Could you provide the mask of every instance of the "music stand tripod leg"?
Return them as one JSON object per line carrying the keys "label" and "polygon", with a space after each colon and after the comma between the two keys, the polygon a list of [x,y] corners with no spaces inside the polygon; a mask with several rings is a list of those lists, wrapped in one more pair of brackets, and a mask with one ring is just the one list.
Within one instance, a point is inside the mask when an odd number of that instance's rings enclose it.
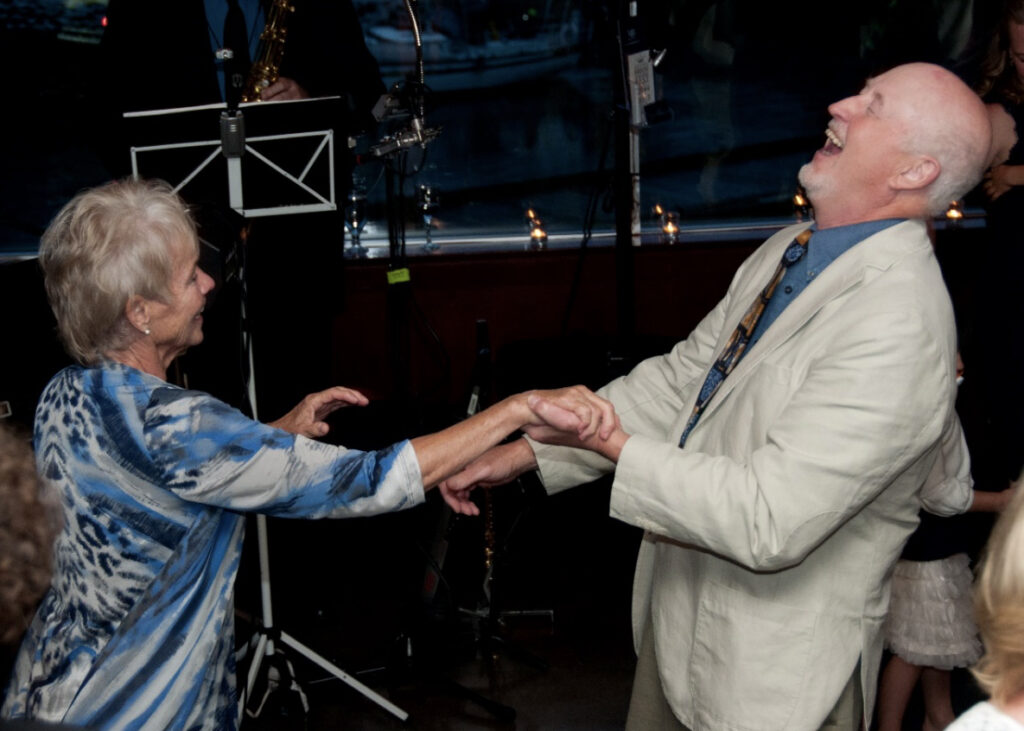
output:
{"label": "music stand tripod leg", "polygon": [[348,674],[294,638],[282,631],[280,635],[281,641],[339,679],[403,721],[408,720],[409,714]]}
{"label": "music stand tripod leg", "polygon": [[251,696],[260,668],[265,657],[270,657],[275,651],[270,635],[277,634],[283,644],[302,655],[404,722],[410,716],[407,712],[366,686],[307,646],[283,631],[275,631],[272,616],[271,590],[269,570],[269,553],[266,529],[266,517],[258,514],[257,523],[260,551],[261,584],[264,618],[264,625],[258,632],[259,637],[255,654],[248,672],[246,691],[240,706],[240,718],[244,711],[244,699]]}
{"label": "music stand tripod leg", "polygon": [[[246,690],[239,703],[239,721],[243,721],[246,699],[250,698],[264,658],[272,656],[275,650],[271,636],[276,633],[273,622],[269,556],[269,546],[266,516],[258,513],[257,518],[261,597],[263,616],[263,627],[257,631],[259,637],[255,654],[248,672]],[[278,633],[282,642],[301,654],[403,721],[407,719],[409,714],[355,679],[297,640],[282,631]],[[250,332],[247,339],[249,366],[249,395],[253,418],[257,419],[257,412],[253,358],[252,337]],[[243,322],[245,322],[245,306],[243,301],[242,310]]]}

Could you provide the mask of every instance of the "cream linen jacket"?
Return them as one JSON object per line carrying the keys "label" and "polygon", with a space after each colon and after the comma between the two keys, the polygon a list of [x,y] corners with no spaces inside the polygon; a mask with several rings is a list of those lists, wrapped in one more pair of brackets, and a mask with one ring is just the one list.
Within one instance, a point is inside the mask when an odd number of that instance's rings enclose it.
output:
{"label": "cream linen jacket", "polygon": [[676,715],[694,730],[794,731],[818,729],[860,660],[865,713],[870,718],[882,648],[881,629],[888,605],[890,573],[922,507],[944,516],[966,510],[971,500],[969,464],[954,407],[956,345],[952,307],[923,221],[904,221],[863,240],[836,259],[783,312],[725,380],[682,450],[677,443],[710,365],[801,226],[787,228],[765,242],[741,265],[724,299],[668,355],[652,358],[603,388],[630,434],[617,466],[589,452],[534,444],[542,479],[549,493],[590,481],[614,468],[610,515],[644,529],[634,581],[634,638],[638,644],[645,622],[652,622],[661,683]]}

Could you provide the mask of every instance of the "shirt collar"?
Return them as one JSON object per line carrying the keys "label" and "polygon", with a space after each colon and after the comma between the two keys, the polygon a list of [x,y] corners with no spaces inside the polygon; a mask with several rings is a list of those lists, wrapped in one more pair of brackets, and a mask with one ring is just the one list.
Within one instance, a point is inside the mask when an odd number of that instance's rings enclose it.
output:
{"label": "shirt collar", "polygon": [[820,272],[829,264],[854,245],[877,233],[906,219],[890,218],[851,224],[818,230],[816,224],[812,224],[812,237],[808,245],[807,258],[808,271]]}

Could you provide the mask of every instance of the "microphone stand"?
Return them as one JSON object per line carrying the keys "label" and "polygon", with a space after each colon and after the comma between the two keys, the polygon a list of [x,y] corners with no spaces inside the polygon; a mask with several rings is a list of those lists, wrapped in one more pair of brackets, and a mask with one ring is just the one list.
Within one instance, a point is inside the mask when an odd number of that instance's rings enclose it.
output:
{"label": "microphone stand", "polygon": [[[417,146],[425,151],[426,145],[440,134],[441,127],[429,128],[425,126],[426,90],[421,39],[415,0],[403,0],[412,28],[416,54],[416,65],[403,91],[397,83],[391,93],[381,98],[374,109],[374,115],[379,121],[388,114],[394,115],[404,103],[411,117],[407,128],[384,136],[377,145],[370,146],[370,156],[383,160],[385,166],[386,198],[389,237],[388,290],[388,316],[396,389],[402,403],[409,403],[408,383],[409,309],[412,301],[410,277],[406,262],[404,209],[404,188],[406,177],[417,172],[408,170],[407,152]],[[417,662],[418,633],[408,629],[399,635],[395,643],[402,653],[403,664],[424,684],[440,685],[446,691],[475,703],[499,720],[510,721],[515,718],[515,710],[479,694],[447,677],[439,677],[431,663]],[[450,510],[445,505],[435,551],[446,550]],[[433,559],[439,579],[441,560]],[[470,416],[479,402],[470,404]]]}
{"label": "microphone stand", "polygon": [[[256,514],[262,619],[249,644],[255,643],[255,651],[247,673],[245,686],[239,694],[239,724],[245,719],[247,702],[251,697],[262,666],[266,662],[266,691],[255,711],[247,711],[257,718],[272,690],[282,688],[296,692],[300,697],[304,710],[309,712],[305,694],[295,679],[292,664],[274,644],[278,641],[320,667],[402,721],[408,720],[408,713],[356,679],[312,649],[274,625],[271,590],[269,549],[266,514]],[[231,94],[229,78],[228,106],[220,116],[221,150],[227,161],[230,205],[234,210],[243,210],[241,161],[246,147],[244,116],[239,108],[237,94]],[[240,313],[244,353],[247,365],[247,393],[252,419],[258,420],[252,333],[247,311],[248,288],[245,253],[249,229],[247,224],[239,235],[240,246],[238,274],[241,294]]]}

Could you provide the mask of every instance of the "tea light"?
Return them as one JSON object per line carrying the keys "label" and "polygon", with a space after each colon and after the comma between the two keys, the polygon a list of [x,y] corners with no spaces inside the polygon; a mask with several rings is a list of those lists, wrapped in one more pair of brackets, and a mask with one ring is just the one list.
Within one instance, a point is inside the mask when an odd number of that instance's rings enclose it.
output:
{"label": "tea light", "polygon": [[547,243],[547,235],[541,226],[541,222],[537,219],[533,219],[530,234],[530,248],[533,250],[539,250],[546,249]]}
{"label": "tea light", "polygon": [[678,242],[678,236],[680,231],[678,223],[678,213],[674,212],[667,212],[664,217],[661,228],[665,236],[666,243],[673,244]]}

